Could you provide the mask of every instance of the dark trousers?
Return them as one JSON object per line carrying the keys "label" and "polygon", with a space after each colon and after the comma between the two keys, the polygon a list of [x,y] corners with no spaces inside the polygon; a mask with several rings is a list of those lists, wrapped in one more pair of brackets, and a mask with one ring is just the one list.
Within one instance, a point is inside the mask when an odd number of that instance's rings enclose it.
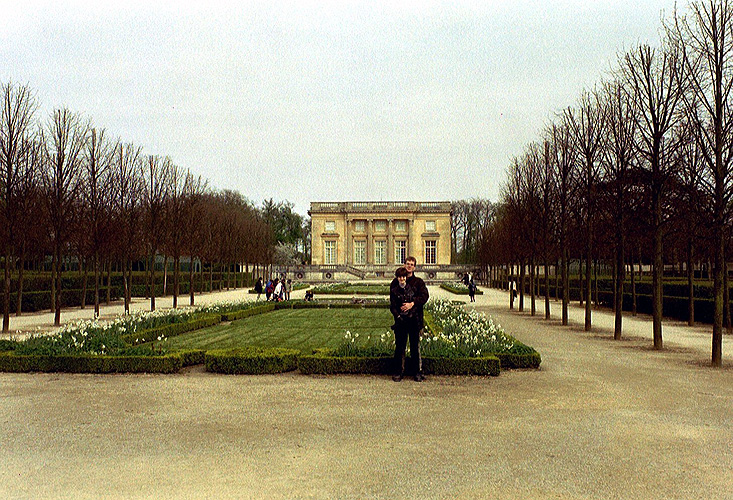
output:
{"label": "dark trousers", "polygon": [[409,336],[411,354],[410,359],[414,373],[422,373],[422,364],[419,345],[422,329],[410,328],[401,329],[395,329],[395,355],[394,355],[397,373],[405,373],[405,357],[407,341]]}

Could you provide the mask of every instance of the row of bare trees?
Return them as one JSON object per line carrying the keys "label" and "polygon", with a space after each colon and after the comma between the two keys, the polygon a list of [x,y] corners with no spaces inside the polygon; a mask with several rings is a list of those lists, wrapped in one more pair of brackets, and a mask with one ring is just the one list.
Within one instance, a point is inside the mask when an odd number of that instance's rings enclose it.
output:
{"label": "row of bare trees", "polygon": [[[726,252],[731,234],[731,157],[733,153],[733,5],[726,0],[700,0],[691,2],[684,13],[676,11],[664,24],[663,39],[659,47],[642,44],[620,56],[608,79],[582,94],[576,104],[563,110],[524,153],[512,161],[496,217],[483,234],[482,246],[489,249],[494,263],[515,263],[532,274],[540,263],[545,266],[545,280],[549,279],[548,265],[558,262],[562,278],[562,323],[567,324],[569,259],[584,259],[585,330],[591,329],[591,278],[593,262],[600,259],[612,263],[614,271],[615,338],[621,338],[623,285],[628,264],[645,255],[652,265],[653,337],[655,348],[662,349],[662,279],[665,262],[685,257],[691,298],[693,261],[713,262],[714,309],[712,343],[712,365],[721,366],[723,318],[727,294]],[[551,313],[546,292],[546,314]]]}
{"label": "row of bare trees", "polygon": [[174,275],[173,306],[177,307],[182,256],[189,257],[190,304],[194,303],[193,273],[195,261],[223,267],[228,264],[268,264],[272,262],[273,232],[260,211],[238,192],[209,190],[205,180],[176,165],[167,157],[145,154],[139,146],[116,139],[68,109],[55,109],[43,124],[36,119],[38,104],[29,86],[6,83],[0,89],[0,245],[3,267],[3,332],[9,329],[11,275],[15,272],[18,283],[16,314],[21,312],[24,262],[43,260],[51,255],[52,297],[56,325],[60,324],[63,264],[71,255],[83,266],[92,267],[95,293],[95,314],[99,313],[101,275],[104,269],[109,273],[113,266],[123,271],[125,312],[129,312],[133,262],[147,261],[150,308],[155,309],[156,258],[172,259]]}

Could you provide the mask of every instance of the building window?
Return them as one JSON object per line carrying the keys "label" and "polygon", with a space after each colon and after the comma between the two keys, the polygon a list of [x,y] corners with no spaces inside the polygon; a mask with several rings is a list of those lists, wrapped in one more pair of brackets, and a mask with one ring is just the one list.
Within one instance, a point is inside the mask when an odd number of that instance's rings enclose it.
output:
{"label": "building window", "polygon": [[437,240],[425,240],[425,264],[437,264]]}
{"label": "building window", "polygon": [[354,243],[354,264],[358,265],[362,265],[366,264],[366,241],[362,240],[355,240]]}
{"label": "building window", "polygon": [[361,233],[365,232],[365,221],[363,220],[356,220],[355,223],[355,232],[359,232]]}
{"label": "building window", "polygon": [[324,241],[324,264],[329,265],[335,265],[337,257],[337,241]]}
{"label": "building window", "polygon": [[395,240],[395,264],[404,264],[406,257],[406,240]]}
{"label": "building window", "polygon": [[375,250],[375,265],[382,265],[386,264],[386,240],[377,240],[374,242]]}
{"label": "building window", "polygon": [[335,233],[336,231],[335,221],[325,221],[325,232],[328,233]]}
{"label": "building window", "polygon": [[436,232],[436,221],[434,220],[426,220],[425,223],[425,231],[428,232]]}
{"label": "building window", "polygon": [[407,221],[403,220],[399,220],[395,221],[395,228],[396,232],[406,232],[407,230]]}
{"label": "building window", "polygon": [[385,232],[386,230],[386,221],[384,220],[376,220],[375,223],[375,231],[378,232]]}

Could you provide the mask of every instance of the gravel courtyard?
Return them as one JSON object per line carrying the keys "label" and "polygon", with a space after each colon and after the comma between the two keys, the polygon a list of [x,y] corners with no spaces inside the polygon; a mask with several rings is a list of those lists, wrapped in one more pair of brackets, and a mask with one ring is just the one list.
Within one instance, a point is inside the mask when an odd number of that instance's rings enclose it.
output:
{"label": "gravel courtyard", "polygon": [[[665,351],[652,351],[650,318],[625,316],[628,339],[612,341],[612,314],[594,310],[594,331],[582,332],[582,309],[571,308],[571,327],[562,327],[557,319],[544,320],[540,302],[538,316],[508,310],[506,293],[489,289],[476,303],[477,309],[492,314],[507,331],[538,350],[544,359],[540,371],[505,371],[498,377],[429,377],[422,385],[408,380],[396,384],[387,376],[306,376],[295,373],[269,376],[221,376],[194,367],[175,375],[0,374],[0,417],[3,427],[0,455],[0,497],[5,498],[450,498],[645,498],[733,498],[733,368],[730,336],[724,339],[724,369],[710,369],[710,327],[689,328],[677,322],[665,323]],[[431,287],[431,294],[438,296],[444,292]],[[555,318],[560,305],[553,302]]]}

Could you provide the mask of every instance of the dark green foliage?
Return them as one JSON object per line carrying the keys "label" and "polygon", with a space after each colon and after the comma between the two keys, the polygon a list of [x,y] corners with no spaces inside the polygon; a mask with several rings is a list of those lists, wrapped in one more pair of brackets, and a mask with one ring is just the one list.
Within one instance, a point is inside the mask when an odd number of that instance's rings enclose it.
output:
{"label": "dark green foliage", "polygon": [[0,339],[0,352],[5,351],[14,351],[17,347],[19,344],[17,341],[5,339]]}
{"label": "dark green foliage", "polygon": [[541,362],[541,356],[537,351],[523,354],[507,353],[496,353],[492,355],[495,356],[499,359],[502,369],[522,369],[526,368],[539,369]]}
{"label": "dark green foliage", "polygon": [[393,356],[371,357],[358,357],[352,356],[344,357],[335,355],[335,351],[328,349],[316,349],[312,355],[300,355],[298,358],[298,370],[304,374],[334,374],[341,373],[364,374],[384,374],[393,372]]}
{"label": "dark green foliage", "polygon": [[[340,373],[357,374],[389,374],[394,373],[394,360],[392,356],[369,357],[365,356],[338,356],[335,351],[327,349],[320,349],[309,355],[301,355],[298,359],[298,370],[304,374],[336,374]],[[498,376],[500,372],[500,362],[498,358],[491,356],[477,358],[423,358],[423,369],[426,374],[445,375],[489,375]],[[408,358],[407,366],[411,366]]]}
{"label": "dark green foliage", "polygon": [[99,356],[83,355],[75,356],[63,355],[59,356],[39,355],[20,355],[10,352],[0,353],[0,372],[57,372],[80,373],[174,373],[179,371],[183,365],[182,358],[178,353],[168,354],[161,356]]}
{"label": "dark green foliage", "polygon": [[263,374],[280,373],[295,370],[297,366],[297,358],[299,351],[293,349],[273,348],[244,347],[240,348],[208,351],[205,355],[205,362],[207,371],[228,374]]}
{"label": "dark green foliage", "polygon": [[423,358],[423,369],[425,373],[439,375],[485,375],[498,376],[500,373],[500,359],[494,356],[485,356],[487,357],[469,358],[433,358],[427,357]]}

